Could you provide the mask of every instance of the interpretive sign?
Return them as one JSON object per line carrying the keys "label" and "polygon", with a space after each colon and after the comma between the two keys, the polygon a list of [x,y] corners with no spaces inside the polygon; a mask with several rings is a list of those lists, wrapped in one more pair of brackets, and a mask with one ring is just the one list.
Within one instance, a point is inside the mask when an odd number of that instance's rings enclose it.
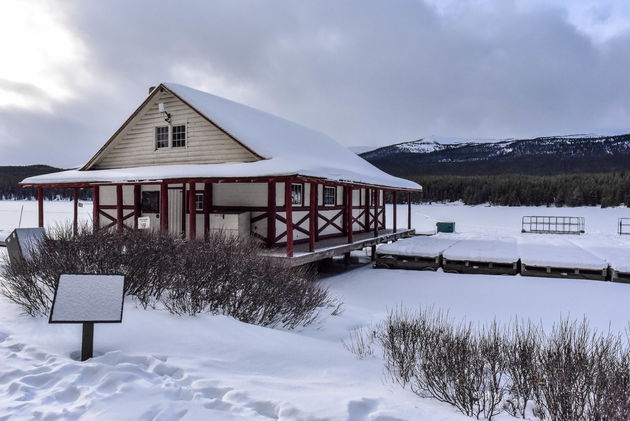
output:
{"label": "interpretive sign", "polygon": [[52,305],[49,319],[49,323],[83,323],[83,336],[81,358],[82,362],[92,357],[93,349],[93,335],[94,323],[118,323],[122,322],[124,291],[124,276],[118,275],[67,274],[62,274],[59,278]]}

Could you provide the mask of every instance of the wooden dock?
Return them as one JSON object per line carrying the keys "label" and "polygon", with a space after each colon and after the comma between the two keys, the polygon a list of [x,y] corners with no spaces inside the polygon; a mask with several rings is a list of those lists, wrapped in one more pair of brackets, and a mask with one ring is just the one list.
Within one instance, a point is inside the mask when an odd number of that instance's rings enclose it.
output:
{"label": "wooden dock", "polygon": [[549,266],[545,267],[522,264],[520,273],[523,276],[548,277],[598,280],[602,281],[607,280],[609,271],[607,267],[600,270],[593,269],[573,268],[553,267]]}
{"label": "wooden dock", "polygon": [[520,261],[505,263],[501,262],[483,261],[457,260],[451,260],[444,258],[442,264],[444,272],[456,273],[477,274],[511,275],[516,275],[519,271],[519,267]]}
{"label": "wooden dock", "polygon": [[265,254],[271,257],[288,261],[293,266],[299,266],[327,259],[337,255],[342,255],[355,250],[360,250],[364,248],[408,237],[415,235],[415,229],[398,229],[396,233],[389,229],[381,229],[375,237],[373,232],[365,233],[354,233],[354,242],[348,243],[346,237],[339,237],[326,239],[316,242],[314,251],[310,252],[308,243],[301,243],[294,246],[294,257],[287,257],[285,249],[281,247],[271,249],[266,251]]}

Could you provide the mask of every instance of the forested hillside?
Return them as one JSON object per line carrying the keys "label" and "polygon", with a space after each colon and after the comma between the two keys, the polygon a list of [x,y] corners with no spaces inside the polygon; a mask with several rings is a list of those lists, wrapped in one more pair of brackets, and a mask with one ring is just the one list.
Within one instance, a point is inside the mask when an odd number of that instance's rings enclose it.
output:
{"label": "forested hillside", "polygon": [[[64,171],[61,169],[45,165],[31,165],[29,166],[0,166],[0,199],[5,200],[14,200],[33,199],[37,197],[37,192],[35,188],[29,187],[23,188],[19,184],[22,180],[28,177],[48,173]],[[44,189],[45,199],[69,199],[73,197],[73,191],[69,189]],[[81,190],[80,195],[80,199],[91,199],[91,190]]]}
{"label": "forested hillside", "polygon": [[469,205],[487,203],[510,206],[590,206],[599,205],[606,207],[630,204],[630,172],[610,172],[612,173],[572,174],[548,176],[537,176],[512,174],[489,176],[420,176],[413,179],[423,186],[423,193],[414,196],[413,200],[424,202],[455,201],[460,200]]}
{"label": "forested hillside", "polygon": [[555,137],[487,142],[466,141],[459,143],[440,142],[430,139],[425,139],[388,146],[363,153],[362,157],[378,167],[394,175],[414,180],[423,185],[424,194],[415,196],[415,200],[427,202],[460,200],[467,204],[488,203],[513,206],[524,205],[574,206],[591,205],[614,206],[630,203],[630,135],[599,137],[588,136],[566,137]]}

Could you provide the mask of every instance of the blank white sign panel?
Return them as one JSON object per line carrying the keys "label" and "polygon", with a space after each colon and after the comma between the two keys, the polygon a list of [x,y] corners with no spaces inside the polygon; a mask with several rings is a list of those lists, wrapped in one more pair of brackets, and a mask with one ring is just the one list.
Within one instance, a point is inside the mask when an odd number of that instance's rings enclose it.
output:
{"label": "blank white sign panel", "polygon": [[51,310],[49,323],[108,322],[121,322],[124,288],[124,276],[120,275],[61,274]]}

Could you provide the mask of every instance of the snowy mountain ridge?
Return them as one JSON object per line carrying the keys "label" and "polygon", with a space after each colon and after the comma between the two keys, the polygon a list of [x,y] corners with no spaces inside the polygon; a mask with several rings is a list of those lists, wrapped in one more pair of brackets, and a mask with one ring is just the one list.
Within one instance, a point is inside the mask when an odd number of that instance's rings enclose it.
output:
{"label": "snowy mountain ridge", "polygon": [[550,174],[584,172],[601,172],[630,170],[630,134],[609,136],[582,134],[560,136],[548,136],[529,139],[463,139],[432,136],[382,147],[361,154],[362,157],[383,170],[401,176],[407,176],[421,174],[453,174],[464,175],[505,173]]}

